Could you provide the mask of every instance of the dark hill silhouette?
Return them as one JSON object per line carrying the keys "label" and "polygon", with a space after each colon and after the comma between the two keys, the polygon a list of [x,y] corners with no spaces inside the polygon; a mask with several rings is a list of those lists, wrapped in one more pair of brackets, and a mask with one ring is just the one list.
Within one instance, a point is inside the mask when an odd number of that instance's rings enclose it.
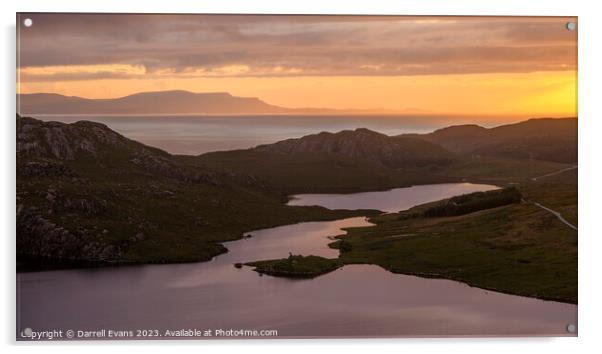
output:
{"label": "dark hill silhouette", "polygon": [[385,166],[394,168],[403,167],[417,167],[434,164],[439,165],[449,163],[453,156],[450,152],[439,146],[423,140],[409,137],[392,137],[364,128],[353,130],[346,130],[335,133],[324,132],[295,139],[289,139],[272,144],[259,146],[254,149],[258,151],[292,155],[314,153],[344,156],[350,158],[368,160],[381,163]]}
{"label": "dark hill silhouette", "polygon": [[577,163],[577,118],[539,118],[488,129],[475,125],[465,125],[453,126],[437,130],[428,134],[416,134],[400,135],[404,137],[413,137],[437,144],[451,151],[462,154],[480,155],[507,158],[536,159],[547,161]]}

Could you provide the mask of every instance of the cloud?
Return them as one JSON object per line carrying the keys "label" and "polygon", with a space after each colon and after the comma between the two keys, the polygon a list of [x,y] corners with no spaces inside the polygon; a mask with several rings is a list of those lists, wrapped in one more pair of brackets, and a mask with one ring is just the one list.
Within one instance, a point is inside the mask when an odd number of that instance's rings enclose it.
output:
{"label": "cloud", "polygon": [[71,14],[23,14],[33,19],[35,25],[30,28],[19,26],[21,81],[84,80],[103,78],[156,78],[172,76],[225,77],[331,76],[375,75],[384,76],[473,73],[556,71],[576,69],[576,32],[567,31],[564,25],[570,18],[464,17],[293,16],[72,14]]}

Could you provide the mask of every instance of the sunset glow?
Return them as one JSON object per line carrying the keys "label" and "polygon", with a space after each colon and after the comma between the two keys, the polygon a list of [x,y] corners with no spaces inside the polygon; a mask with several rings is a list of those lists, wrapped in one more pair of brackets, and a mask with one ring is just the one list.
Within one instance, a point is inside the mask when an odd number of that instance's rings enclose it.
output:
{"label": "sunset glow", "polygon": [[[168,20],[150,22],[151,16],[137,16],[119,35],[105,28],[111,24],[95,16],[88,16],[90,22],[52,21],[45,23],[43,16],[36,23],[49,29],[35,33],[30,29],[20,31],[23,58],[37,58],[20,63],[18,93],[52,93],[89,98],[114,98],[145,91],[184,90],[195,92],[228,92],[235,96],[256,97],[270,104],[293,108],[320,108],[382,110],[414,114],[474,115],[520,117],[549,116],[576,116],[576,33],[567,31],[563,26],[567,18],[464,18],[461,22],[454,18],[437,19],[376,17],[331,17],[284,21],[288,17],[228,16],[213,18],[192,15],[173,23]],[[79,43],[76,55],[63,56],[56,44]],[[98,51],[97,46],[116,46],[110,55]],[[344,28],[358,37],[338,37]],[[144,32],[145,24],[158,24],[162,27]],[[82,52],[88,46],[87,41],[95,43],[92,53]],[[43,49],[47,59],[33,55]],[[41,41],[51,33],[54,41]],[[523,32],[515,32],[519,24]]]}

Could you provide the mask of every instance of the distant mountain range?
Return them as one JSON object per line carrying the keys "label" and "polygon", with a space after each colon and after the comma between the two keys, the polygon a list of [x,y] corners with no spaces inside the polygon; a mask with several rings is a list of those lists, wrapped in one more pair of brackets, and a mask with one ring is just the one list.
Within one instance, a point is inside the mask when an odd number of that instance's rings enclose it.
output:
{"label": "distant mountain range", "polygon": [[180,90],[173,91],[144,92],[113,99],[93,99],[49,93],[21,94],[17,96],[18,105],[17,110],[20,115],[51,114],[351,114],[394,113],[386,110],[344,110],[313,108],[285,108],[269,104],[255,97],[237,97],[225,92],[209,93],[196,93]]}

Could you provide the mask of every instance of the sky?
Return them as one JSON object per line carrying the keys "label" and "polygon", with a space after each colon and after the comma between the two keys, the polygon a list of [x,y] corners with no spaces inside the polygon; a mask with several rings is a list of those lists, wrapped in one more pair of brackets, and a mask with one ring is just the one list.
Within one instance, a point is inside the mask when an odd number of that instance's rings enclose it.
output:
{"label": "sky", "polygon": [[236,96],[257,97],[270,104],[294,108],[383,109],[402,113],[523,117],[577,116],[577,31],[568,31],[564,25],[576,18],[544,17],[441,17],[349,16],[140,15],[114,14],[21,14],[19,19],[32,18],[33,27],[18,26],[18,93],[44,92],[91,98],[113,98],[139,92],[181,89],[196,92],[228,92]]}

